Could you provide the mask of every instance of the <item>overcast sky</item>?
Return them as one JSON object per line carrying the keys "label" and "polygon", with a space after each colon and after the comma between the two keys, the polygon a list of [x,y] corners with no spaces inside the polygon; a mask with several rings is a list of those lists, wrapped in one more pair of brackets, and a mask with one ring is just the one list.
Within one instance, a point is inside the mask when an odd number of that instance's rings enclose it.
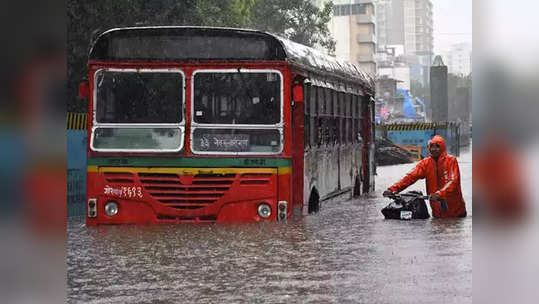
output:
{"label": "overcast sky", "polygon": [[450,45],[462,42],[472,42],[472,0],[432,0],[433,8],[434,38],[434,50],[435,54],[440,54],[440,52],[448,49]]}

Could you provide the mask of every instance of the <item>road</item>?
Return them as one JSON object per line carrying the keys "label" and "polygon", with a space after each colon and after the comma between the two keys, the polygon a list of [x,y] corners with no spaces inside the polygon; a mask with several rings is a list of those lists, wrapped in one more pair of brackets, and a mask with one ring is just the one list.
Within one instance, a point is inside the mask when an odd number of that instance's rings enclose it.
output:
{"label": "road", "polygon": [[[211,224],[193,225],[127,226],[109,226],[87,229],[81,221],[73,220],[68,223],[68,303],[435,303],[472,303],[472,162],[471,151],[464,151],[459,158],[463,192],[467,205],[468,217],[464,219],[437,219],[406,221],[385,220],[379,211],[390,201],[381,197],[381,192],[408,171],[414,164],[379,167],[376,182],[377,192],[370,196],[358,199],[335,199],[324,203],[319,214],[290,220],[286,223],[263,223],[224,225]],[[420,181],[410,189],[425,190],[424,181]]]}

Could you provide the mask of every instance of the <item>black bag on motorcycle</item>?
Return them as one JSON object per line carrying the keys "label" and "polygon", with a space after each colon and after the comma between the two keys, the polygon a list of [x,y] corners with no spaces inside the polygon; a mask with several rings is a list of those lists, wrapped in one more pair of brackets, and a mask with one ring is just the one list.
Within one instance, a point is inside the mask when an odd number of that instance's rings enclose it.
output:
{"label": "black bag on motorcycle", "polygon": [[398,219],[402,220],[419,219],[428,219],[430,216],[425,202],[422,198],[413,196],[413,195],[422,196],[422,193],[418,191],[411,191],[406,194],[410,194],[410,196],[398,196],[392,199],[395,200],[389,204],[381,210],[382,213],[386,219]]}

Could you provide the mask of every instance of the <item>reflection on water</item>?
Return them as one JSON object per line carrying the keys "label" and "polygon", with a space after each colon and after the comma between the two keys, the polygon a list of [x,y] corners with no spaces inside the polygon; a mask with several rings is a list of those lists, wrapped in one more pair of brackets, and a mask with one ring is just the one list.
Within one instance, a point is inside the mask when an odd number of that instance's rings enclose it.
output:
{"label": "reflection on water", "polygon": [[[385,221],[379,210],[389,201],[380,197],[381,191],[410,169],[411,164],[378,168],[376,196],[354,200],[335,200],[323,203],[320,214],[290,220],[286,223],[262,223],[225,225],[199,224],[144,226],[105,226],[88,229],[80,221],[71,221],[68,226],[68,294],[70,303],[346,303],[362,302],[367,303],[462,303],[471,302],[472,288],[472,218],[443,220],[437,219],[406,221]],[[460,159],[463,189],[468,210],[471,215],[471,153],[464,153]],[[415,189],[424,190],[424,182],[419,182]]]}

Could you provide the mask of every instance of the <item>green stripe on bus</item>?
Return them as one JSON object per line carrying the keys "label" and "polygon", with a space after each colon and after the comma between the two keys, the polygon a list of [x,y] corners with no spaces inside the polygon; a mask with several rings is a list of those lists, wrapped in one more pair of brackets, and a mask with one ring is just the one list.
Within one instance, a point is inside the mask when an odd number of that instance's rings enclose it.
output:
{"label": "green stripe on bus", "polygon": [[144,158],[142,157],[95,157],[93,158],[88,158],[87,165],[90,166],[126,166],[149,167],[235,167],[284,167],[291,166],[291,159],[261,158],[195,158],[181,157],[173,158],[151,157]]}

